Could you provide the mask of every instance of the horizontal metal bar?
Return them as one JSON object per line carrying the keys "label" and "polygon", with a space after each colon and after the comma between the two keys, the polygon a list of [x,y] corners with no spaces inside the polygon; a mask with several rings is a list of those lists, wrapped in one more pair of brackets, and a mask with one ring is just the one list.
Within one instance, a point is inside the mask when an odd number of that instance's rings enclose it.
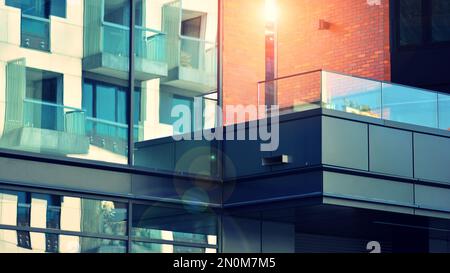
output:
{"label": "horizontal metal bar", "polygon": [[97,123],[106,124],[104,125],[109,125],[125,129],[128,128],[128,125],[123,123],[119,123],[102,119],[95,118],[91,117],[86,117],[86,120],[92,121]]}
{"label": "horizontal metal bar", "polygon": [[30,103],[42,105],[56,107],[56,108],[60,108],[72,110],[76,111],[85,112],[83,109],[67,106],[61,104],[57,104],[43,101],[26,98],[25,97],[24,102],[28,102]]}
{"label": "horizontal metal bar", "polygon": [[103,20],[102,23],[103,26],[106,26],[116,28],[123,30],[125,30],[129,31],[131,29],[127,26],[126,26],[114,23],[108,22]]}
{"label": "horizontal metal bar", "polygon": [[128,240],[128,236],[117,235],[99,234],[70,231],[54,229],[40,228],[32,227],[18,226],[6,225],[0,224],[0,229],[8,230],[23,231],[35,233],[53,234],[71,236],[75,236],[89,238],[103,239],[118,240],[124,241]]}
{"label": "horizontal metal bar", "polygon": [[35,16],[22,13],[21,16],[24,18],[40,21],[47,23],[50,23],[50,19],[46,18],[40,17]]}
{"label": "horizontal metal bar", "polygon": [[166,35],[167,35],[167,34],[161,31],[154,29],[141,26],[135,26],[136,29],[152,32],[157,34]]}
{"label": "horizontal metal bar", "polygon": [[183,40],[187,40],[199,42],[208,44],[212,44],[216,46],[217,46],[217,43],[213,42],[200,39],[187,36],[180,35],[179,38]]}
{"label": "horizontal metal bar", "polygon": [[260,85],[259,84],[272,82],[285,79],[291,78],[299,76],[311,74],[324,71],[321,69],[317,69],[319,70],[315,70],[304,72],[302,72],[290,75],[284,76],[269,80],[260,81],[256,84]]}
{"label": "horizontal metal bar", "polygon": [[[173,241],[169,240],[159,239],[141,238],[132,236],[131,239],[134,242],[152,243],[157,244],[167,244],[177,246],[191,247],[200,248],[206,248],[217,249],[217,245],[213,245],[201,243],[192,242]],[[213,235],[216,236],[218,235]]]}

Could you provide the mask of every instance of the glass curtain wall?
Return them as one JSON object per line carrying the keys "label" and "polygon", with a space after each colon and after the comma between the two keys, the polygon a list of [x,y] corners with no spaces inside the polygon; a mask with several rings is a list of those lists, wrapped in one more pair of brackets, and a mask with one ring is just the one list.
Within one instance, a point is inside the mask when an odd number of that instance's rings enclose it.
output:
{"label": "glass curtain wall", "polygon": [[[0,189],[0,253],[110,253],[139,252],[175,253],[204,252],[213,253],[217,252],[217,216],[213,211],[204,207],[183,207],[179,205],[155,204],[132,204],[133,215],[130,215],[128,210],[130,205],[128,201],[119,201],[101,197],[85,197],[9,189]],[[132,229],[128,229],[130,221]]]}
{"label": "glass curtain wall", "polygon": [[215,161],[216,155],[215,142],[203,141],[201,136],[195,141],[175,141],[172,136],[187,135],[194,139],[193,132],[216,127],[217,83],[217,58],[218,0],[141,0],[136,3],[136,34],[135,41],[136,59],[135,63],[136,87],[141,91],[135,93],[135,105],[140,104],[135,111],[134,162],[136,166],[165,171],[212,176],[216,175]]}
{"label": "glass curtain wall", "polygon": [[128,164],[128,137],[127,104],[129,64],[129,49],[130,33],[129,28],[130,12],[128,0],[70,0],[8,0],[0,2],[0,148],[9,149],[62,157],[103,161],[122,164]]}
{"label": "glass curtain wall", "polygon": [[[69,1],[47,0],[7,0],[0,4],[0,148],[78,159],[85,159],[129,165],[129,153],[133,152],[135,166],[164,171],[208,175],[215,175],[215,143],[207,141],[187,141],[178,144],[172,137],[176,135],[185,134],[216,126],[217,84],[217,56],[218,0],[134,0],[134,72],[130,73],[131,15],[131,0],[75,0]],[[129,151],[128,128],[129,113],[133,118],[134,151]],[[134,77],[133,105],[130,104],[130,74]]]}

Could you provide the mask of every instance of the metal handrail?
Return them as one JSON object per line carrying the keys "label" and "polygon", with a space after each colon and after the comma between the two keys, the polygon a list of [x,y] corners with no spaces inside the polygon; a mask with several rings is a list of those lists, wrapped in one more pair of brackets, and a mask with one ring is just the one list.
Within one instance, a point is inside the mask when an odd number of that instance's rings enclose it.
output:
{"label": "metal handrail", "polygon": [[215,46],[217,46],[217,43],[215,42],[213,42],[197,38],[187,36],[179,35],[180,40],[181,39],[193,41],[198,42],[209,44],[211,44]]}
{"label": "metal handrail", "polygon": [[31,19],[44,22],[46,23],[50,23],[50,19],[36,16],[26,14],[22,13],[21,12],[21,16],[25,18]]}
{"label": "metal handrail", "polygon": [[29,102],[30,103],[42,105],[55,107],[58,108],[67,109],[79,112],[84,112],[86,111],[82,109],[69,106],[64,106],[66,105],[52,103],[38,100],[26,98],[22,101],[27,102]]}
{"label": "metal handrail", "polygon": [[[105,125],[109,125],[124,129],[128,128],[128,124],[115,122],[107,120],[91,117],[86,117],[86,121],[87,120],[103,124]],[[140,125],[134,125],[133,128],[142,128],[142,126]]]}

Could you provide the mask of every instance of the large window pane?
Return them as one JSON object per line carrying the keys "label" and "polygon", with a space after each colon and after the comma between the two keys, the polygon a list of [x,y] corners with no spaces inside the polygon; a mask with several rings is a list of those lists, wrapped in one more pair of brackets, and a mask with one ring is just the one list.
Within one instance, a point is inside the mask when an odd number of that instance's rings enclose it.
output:
{"label": "large window pane", "polygon": [[[135,150],[134,163],[138,166],[165,171],[195,174],[216,175],[211,165],[215,153],[212,142],[192,141],[187,149],[174,147],[177,145],[171,136],[191,133],[202,129],[216,127],[217,81],[217,44],[218,0],[187,0],[179,1],[165,0],[161,1],[141,0],[136,4],[136,39],[135,43],[136,59],[136,85],[142,92],[135,94],[135,101],[139,101],[139,122],[135,117]],[[188,156],[196,150],[196,156],[202,160],[189,160],[189,164],[179,163]]]}
{"label": "large window pane", "polygon": [[128,211],[127,204],[108,200],[98,200],[74,197],[13,191],[0,190],[0,224],[4,225],[28,227],[48,229],[55,229],[93,234],[102,234],[118,236],[125,236],[127,233],[127,223]]}
{"label": "large window pane", "polygon": [[[0,56],[0,117],[5,117],[0,119],[0,147],[4,148],[56,156],[93,160],[124,164],[128,164],[128,141],[127,100],[129,92],[128,79],[129,69],[130,13],[128,0],[111,1],[95,0],[8,0],[4,3],[10,7],[0,10],[0,18],[11,18],[1,22],[0,32],[7,35],[1,35],[0,41],[9,52]],[[22,16],[15,16],[19,11]],[[94,84],[101,81],[102,85]]]}
{"label": "large window pane", "polygon": [[132,253],[217,253],[216,249],[207,248],[191,247],[182,246],[166,244],[147,243],[143,242],[132,242]]}
{"label": "large window pane", "polygon": [[84,45],[83,68],[83,107],[88,113],[86,121],[87,136],[89,140],[89,153],[81,157],[102,160],[114,163],[128,164],[128,143],[127,98],[129,91],[128,75],[129,71],[129,53],[130,31],[129,25],[130,17],[130,2],[125,0],[109,1],[94,0],[88,1],[84,0]]}
{"label": "large window pane", "polygon": [[421,44],[423,40],[423,36],[422,5],[422,0],[399,0],[400,6],[399,4],[400,14],[399,22],[400,42],[400,46],[417,45]]}
{"label": "large window pane", "polygon": [[126,242],[124,241],[96,238],[92,238],[44,233],[27,232],[1,229],[0,232],[0,253],[126,253]]}
{"label": "large window pane", "polygon": [[184,208],[166,207],[163,206],[133,205],[132,236],[137,239],[150,239],[163,240],[177,242],[211,245],[213,246],[217,244],[217,218],[213,212],[205,211],[190,211]]}
{"label": "large window pane", "polygon": [[450,1],[446,0],[431,0],[432,10],[432,42],[439,42],[450,41]]}

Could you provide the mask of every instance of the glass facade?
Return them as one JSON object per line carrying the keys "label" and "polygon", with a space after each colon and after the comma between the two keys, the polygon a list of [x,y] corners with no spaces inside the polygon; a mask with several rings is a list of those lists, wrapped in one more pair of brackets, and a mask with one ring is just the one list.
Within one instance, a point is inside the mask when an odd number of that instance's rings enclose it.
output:
{"label": "glass facade", "polygon": [[[76,159],[83,159],[122,164],[134,164],[140,167],[172,171],[171,166],[157,166],[143,158],[154,158],[162,156],[151,149],[157,139],[170,140],[174,134],[187,133],[215,126],[215,106],[217,102],[217,56],[218,0],[191,0],[175,1],[135,0],[133,13],[131,1],[79,0],[67,1],[45,0],[6,0],[0,3],[0,72],[0,144],[1,148]],[[176,106],[188,107],[191,124],[175,127],[174,123],[184,115],[171,112]],[[200,123],[194,121],[193,113],[200,110]],[[129,135],[133,136],[134,151],[129,149]],[[129,125],[131,117],[133,122],[132,131]],[[131,18],[135,24],[131,28]],[[133,152],[140,154],[134,157]]]}
{"label": "glass facade", "polygon": [[[153,204],[131,204],[127,201],[116,201],[101,198],[97,199],[74,196],[4,189],[0,189],[0,252],[16,252],[91,253],[154,252],[174,253],[187,252],[217,252],[217,219],[213,211],[191,210],[178,206],[173,206]],[[130,205],[134,214],[128,214]],[[130,221],[132,229],[128,230]]]}

